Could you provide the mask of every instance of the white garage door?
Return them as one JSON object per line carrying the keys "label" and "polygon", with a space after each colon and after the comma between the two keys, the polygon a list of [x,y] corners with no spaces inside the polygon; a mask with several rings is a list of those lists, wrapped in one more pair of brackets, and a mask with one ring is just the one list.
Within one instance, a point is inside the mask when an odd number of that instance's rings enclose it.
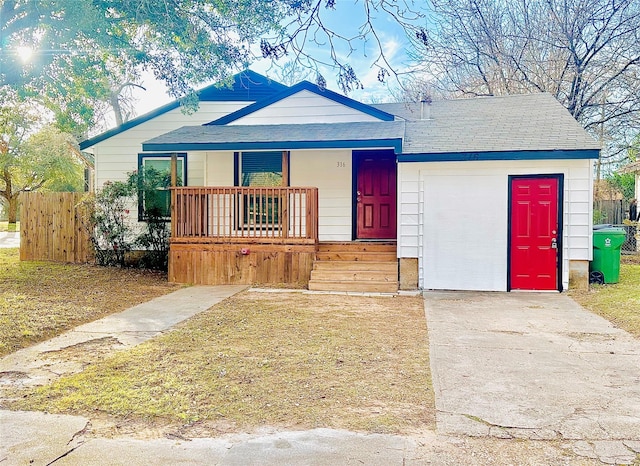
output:
{"label": "white garage door", "polygon": [[506,291],[507,281],[507,254],[508,178],[506,174],[494,174],[485,172],[464,174],[447,171],[430,170],[423,173],[424,191],[423,270],[423,289],[434,289]]}

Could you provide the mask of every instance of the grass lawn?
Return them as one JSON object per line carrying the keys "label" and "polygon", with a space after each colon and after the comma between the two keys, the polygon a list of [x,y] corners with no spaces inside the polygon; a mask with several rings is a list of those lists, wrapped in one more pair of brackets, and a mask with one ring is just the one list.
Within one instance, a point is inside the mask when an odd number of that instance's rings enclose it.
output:
{"label": "grass lawn", "polygon": [[591,285],[590,291],[580,291],[574,290],[570,292],[572,298],[584,307],[612,322],[616,326],[629,332],[635,336],[640,338],[640,255],[629,256],[623,255],[621,261],[620,280],[617,284]]}
{"label": "grass lawn", "polygon": [[[9,225],[7,221],[0,221],[0,232],[4,232],[9,231]],[[19,231],[20,223],[21,222],[17,222],[16,225],[15,230],[11,230],[14,231]]]}
{"label": "grass lawn", "polygon": [[0,249],[0,356],[52,337],[76,326],[125,309],[177,289],[175,285],[167,283],[165,275],[132,269],[107,268],[88,265],[77,265],[42,262],[20,262],[18,249]]}
{"label": "grass lawn", "polygon": [[12,408],[110,416],[137,422],[144,427],[164,425],[191,426],[207,434],[270,426],[285,428],[330,427],[372,432],[404,433],[434,428],[435,411],[429,364],[427,332],[422,297],[374,297],[331,295],[311,295],[291,292],[265,293],[247,291],[228,299],[179,326],[176,330],[94,364],[81,373],[61,379],[52,385],[38,389],[13,403]]}

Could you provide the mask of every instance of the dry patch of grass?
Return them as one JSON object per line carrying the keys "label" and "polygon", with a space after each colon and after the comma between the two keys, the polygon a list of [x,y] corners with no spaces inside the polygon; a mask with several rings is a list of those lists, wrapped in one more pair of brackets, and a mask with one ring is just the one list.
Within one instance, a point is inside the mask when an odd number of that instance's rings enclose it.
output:
{"label": "dry patch of grass", "polygon": [[617,326],[629,332],[637,337],[640,337],[640,255],[633,256],[622,256],[619,284],[591,285],[589,291],[572,290],[570,294],[579,304],[593,312],[607,319]]}
{"label": "dry patch of grass", "polygon": [[174,331],[91,366],[83,372],[60,380],[51,386],[41,388],[14,403],[13,408],[84,414],[92,416],[106,415],[139,422],[138,429],[170,424],[174,426],[189,424],[203,434],[269,425],[285,428],[329,427],[374,432],[406,433],[434,427],[435,412],[429,367],[427,331],[422,299],[418,297],[374,297],[245,292],[226,300],[183,324]]}
{"label": "dry patch of grass", "polygon": [[19,262],[19,249],[0,249],[0,356],[52,337],[76,326],[125,309],[177,289],[177,285],[169,284],[163,274],[131,269],[106,268],[88,265],[77,265],[42,262]]}

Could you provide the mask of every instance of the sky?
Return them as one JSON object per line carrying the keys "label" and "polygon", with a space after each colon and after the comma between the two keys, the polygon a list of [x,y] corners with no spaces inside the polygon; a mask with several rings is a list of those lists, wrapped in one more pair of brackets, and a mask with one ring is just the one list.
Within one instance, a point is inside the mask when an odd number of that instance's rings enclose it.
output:
{"label": "sky", "polygon": [[[338,55],[352,66],[365,88],[349,93],[349,97],[365,102],[379,102],[390,101],[388,86],[378,81],[378,67],[372,67],[372,63],[378,54],[373,42],[366,43],[358,41],[353,43],[357,50],[347,56],[348,49],[337,50]],[[381,41],[386,56],[396,71],[402,71],[408,68],[409,60],[406,52],[409,42],[403,29],[390,15],[381,11],[373,11],[371,16],[376,31]],[[355,0],[336,0],[335,10],[322,9],[322,15],[328,26],[347,36],[355,36],[365,19],[362,3]],[[137,91],[134,95],[138,102],[136,108],[137,114],[141,115],[173,100],[166,92],[166,87],[149,73],[143,75],[143,84],[147,91]],[[277,80],[277,69],[270,60],[262,59],[251,66],[252,70]],[[320,70],[326,80],[329,89],[342,93],[337,83],[336,72],[325,66],[320,66]],[[305,50],[322,61],[329,61],[328,48],[309,43]],[[395,84],[395,78],[391,77],[386,79],[391,87]],[[286,57],[275,64],[282,65],[292,57]],[[406,1],[409,5],[413,0],[397,0],[401,5]],[[313,81],[316,75],[312,74],[309,80]],[[426,3],[418,0],[418,4]]]}

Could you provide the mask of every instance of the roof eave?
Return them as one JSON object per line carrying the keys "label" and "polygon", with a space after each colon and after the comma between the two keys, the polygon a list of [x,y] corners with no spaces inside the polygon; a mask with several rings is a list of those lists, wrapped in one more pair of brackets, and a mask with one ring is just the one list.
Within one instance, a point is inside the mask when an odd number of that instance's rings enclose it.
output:
{"label": "roof eave", "polygon": [[398,162],[424,162],[477,161],[520,160],[548,160],[571,159],[596,159],[599,157],[600,149],[589,149],[561,150],[522,150],[500,151],[459,152],[403,153],[398,155]]}
{"label": "roof eave", "polygon": [[239,142],[208,142],[194,143],[166,142],[167,143],[156,142],[143,143],[143,151],[161,151],[166,152],[189,151],[218,151],[279,150],[312,149],[332,149],[355,148],[392,148],[396,154],[402,153],[402,138],[381,138],[379,139],[354,139],[307,141],[269,141],[257,142],[253,141]]}
{"label": "roof eave", "polygon": [[109,138],[125,131],[148,121],[170,111],[179,107],[181,103],[177,100],[168,103],[149,112],[126,122],[121,125],[111,129],[92,138],[83,141],[79,143],[80,150],[84,150],[93,146]]}

